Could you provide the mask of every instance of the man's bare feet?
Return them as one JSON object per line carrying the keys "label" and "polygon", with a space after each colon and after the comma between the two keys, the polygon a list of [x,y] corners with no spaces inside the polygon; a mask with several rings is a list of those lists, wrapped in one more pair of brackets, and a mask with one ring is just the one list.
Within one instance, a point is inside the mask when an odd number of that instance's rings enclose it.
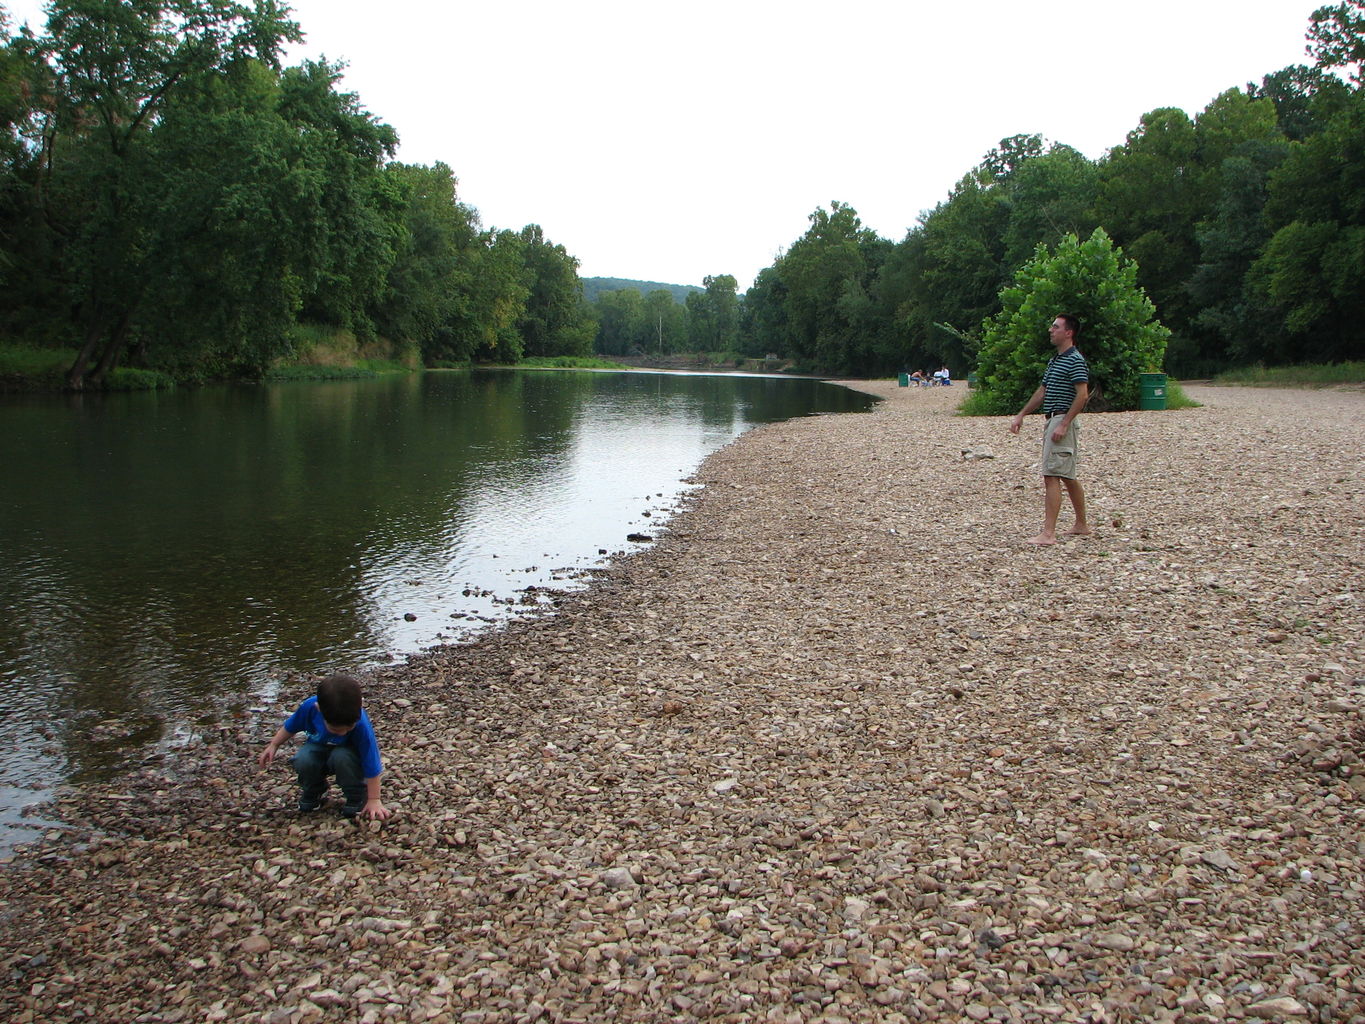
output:
{"label": "man's bare feet", "polygon": [[1066,531],[1066,535],[1075,536],[1089,536],[1093,535],[1093,531],[1088,527],[1074,527],[1070,530]]}
{"label": "man's bare feet", "polygon": [[1057,544],[1056,537],[1043,534],[1038,535],[1028,539],[1027,543],[1038,546],[1049,546]]}

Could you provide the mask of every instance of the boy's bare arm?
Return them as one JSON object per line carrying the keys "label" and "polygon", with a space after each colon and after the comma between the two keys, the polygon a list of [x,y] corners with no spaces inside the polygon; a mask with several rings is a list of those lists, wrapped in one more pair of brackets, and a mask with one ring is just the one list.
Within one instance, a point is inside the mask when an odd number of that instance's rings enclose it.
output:
{"label": "boy's bare arm", "polygon": [[291,738],[293,734],[281,727],[272,738],[258,757],[258,762],[262,768],[272,763],[279,748]]}
{"label": "boy's bare arm", "polygon": [[364,816],[372,819],[381,820],[388,818],[392,813],[389,809],[384,807],[380,799],[381,778],[377,776],[366,780],[367,794],[367,801],[361,813]]}

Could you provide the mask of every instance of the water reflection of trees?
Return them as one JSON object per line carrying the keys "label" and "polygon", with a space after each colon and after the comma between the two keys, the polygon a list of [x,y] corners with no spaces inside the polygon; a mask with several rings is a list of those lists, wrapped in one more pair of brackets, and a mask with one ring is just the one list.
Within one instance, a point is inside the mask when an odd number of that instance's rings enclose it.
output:
{"label": "water reflection of trees", "polygon": [[668,414],[734,433],[746,423],[867,405],[865,397],[814,382],[731,377],[473,370],[359,381],[220,388],[175,393],[90,396],[78,405],[28,400],[0,405],[0,435],[9,439],[0,477],[0,677],[13,692],[0,698],[0,710],[71,724],[63,744],[76,769],[91,755],[87,727],[101,720],[153,716],[189,721],[239,700],[283,668],[311,671],[363,657],[382,645],[365,579],[366,567],[383,562],[386,546],[436,551],[449,544],[450,523],[484,480],[538,487],[558,474],[587,418],[608,405],[624,418],[636,444]]}

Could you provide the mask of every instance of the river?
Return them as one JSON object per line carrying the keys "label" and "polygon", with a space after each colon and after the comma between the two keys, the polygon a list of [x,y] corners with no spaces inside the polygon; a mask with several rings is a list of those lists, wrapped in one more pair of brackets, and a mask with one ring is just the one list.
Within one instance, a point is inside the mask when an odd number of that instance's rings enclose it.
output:
{"label": "river", "polygon": [[597,567],[660,529],[691,487],[687,480],[705,457],[755,425],[803,415],[867,409],[869,397],[819,381],[744,375],[620,372],[477,370],[432,372],[355,381],[282,383],[146,393],[75,396],[0,395],[0,827],[17,835],[21,814],[62,782],[106,775],[151,749],[270,697],[292,679],[328,671],[358,671],[442,643],[463,641],[516,615],[542,611],[555,592],[581,587]]}

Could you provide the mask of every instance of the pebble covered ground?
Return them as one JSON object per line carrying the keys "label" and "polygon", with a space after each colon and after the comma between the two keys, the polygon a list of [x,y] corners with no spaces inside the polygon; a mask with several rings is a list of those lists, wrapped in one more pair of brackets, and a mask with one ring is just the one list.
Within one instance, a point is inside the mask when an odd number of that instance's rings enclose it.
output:
{"label": "pebble covered ground", "polygon": [[1187,388],[1202,409],[1083,416],[1084,468],[1096,534],[1039,550],[1023,542],[1039,528],[1038,416],[1015,438],[1004,420],[955,417],[961,389],[915,389],[856,383],[886,399],[872,413],[808,418],[756,429],[703,463],[700,489],[652,546],[615,564],[588,590],[563,597],[558,612],[366,676],[367,702],[383,747],[389,822],[354,825],[330,807],[302,816],[286,760],[261,771],[254,758],[302,691],[113,783],[69,791],[48,812],[69,824],[0,870],[0,1018],[11,1021],[820,1021],[1365,1021],[1365,608],[1365,392]]}

